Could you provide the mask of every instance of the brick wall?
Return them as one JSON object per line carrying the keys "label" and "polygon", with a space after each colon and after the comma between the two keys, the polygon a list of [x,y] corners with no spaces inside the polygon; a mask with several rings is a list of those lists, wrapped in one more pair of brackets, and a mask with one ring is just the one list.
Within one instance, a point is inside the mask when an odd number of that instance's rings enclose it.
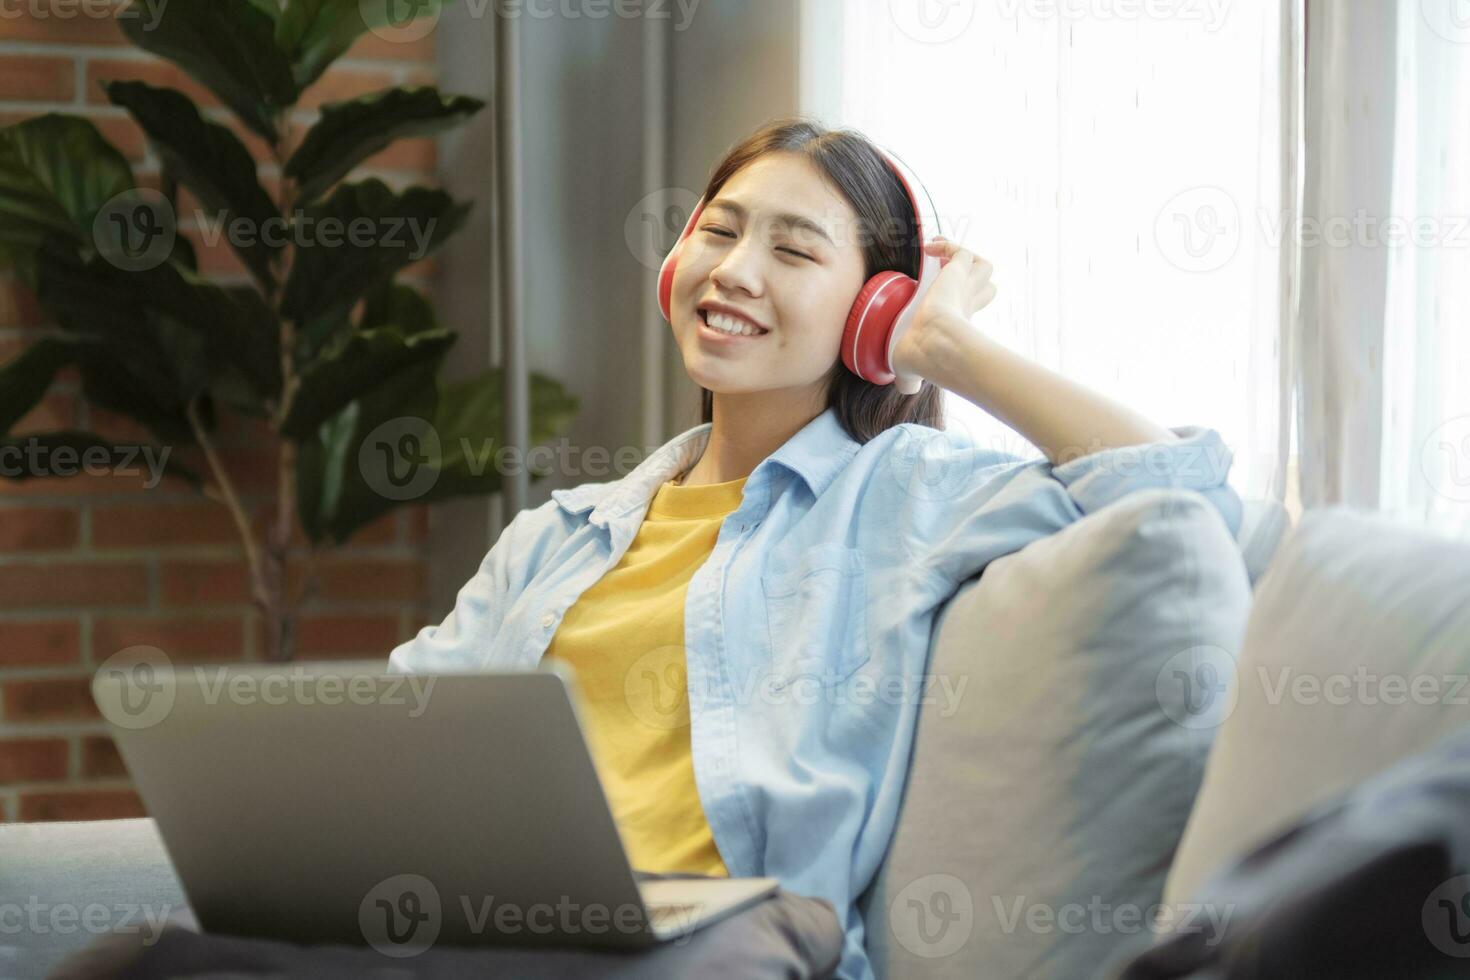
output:
{"label": "brick wall", "polygon": [[[110,654],[135,643],[156,646],[178,663],[258,660],[262,649],[259,618],[247,602],[244,557],[227,510],[170,480],[148,489],[146,476],[116,474],[18,481],[0,478],[0,818],[9,821],[100,819],[144,812],[90,699],[89,675]],[[125,112],[108,104],[98,79],[136,78],[181,89],[211,108],[206,114],[244,134],[213,97],[173,67],[127,45],[113,19],[85,16],[95,2],[28,0],[0,8],[0,127],[53,109],[86,116],[129,158],[143,183],[158,186],[158,162]],[[318,591],[302,608],[298,658],[381,657],[425,623],[427,508],[401,508],[318,561]],[[433,81],[433,36],[403,43],[369,34],[308,93],[293,130],[311,124],[317,104],[393,85]],[[69,427],[86,428],[123,443],[157,444],[147,433],[80,400],[76,375],[67,373],[15,434]],[[218,442],[256,522],[269,520],[274,455],[262,441],[262,427],[226,420]],[[50,328],[31,294],[0,272],[0,364]],[[437,160],[433,140],[409,140],[389,148],[362,168],[396,186],[432,182]],[[223,280],[248,281],[229,247],[206,248],[187,217],[193,206],[186,193],[180,199],[181,228],[192,232],[202,269]],[[404,280],[428,290],[433,276],[432,260],[409,269]],[[261,179],[274,194],[276,167],[262,163]],[[263,161],[263,144],[250,135],[245,143]]]}

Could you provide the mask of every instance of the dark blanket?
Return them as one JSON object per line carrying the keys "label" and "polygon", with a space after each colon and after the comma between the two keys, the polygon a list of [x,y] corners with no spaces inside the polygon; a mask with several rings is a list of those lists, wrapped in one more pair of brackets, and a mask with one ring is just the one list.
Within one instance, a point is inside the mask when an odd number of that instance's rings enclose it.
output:
{"label": "dark blanket", "polygon": [[1281,978],[1325,978],[1355,980],[1470,978],[1470,730],[1468,726],[1425,752],[1401,762],[1313,811],[1212,878],[1190,902],[1217,913],[1197,921],[1226,921],[1223,930],[1200,928],[1172,933],[1120,970],[1118,980],[1261,980]]}
{"label": "dark blanket", "polygon": [[639,980],[692,977],[713,980],[822,980],[835,974],[845,937],[830,902],[781,891],[731,916],[695,931],[692,936],[640,951],[503,947],[431,947],[412,957],[389,957],[372,948],[340,945],[305,946],[276,941],[202,934],[188,909],[176,911],[150,946],[138,934],[106,936],[54,967],[47,980],[132,980],[136,978],[247,977],[260,975],[295,980],[347,980],[375,976],[405,980],[467,980],[471,978]]}

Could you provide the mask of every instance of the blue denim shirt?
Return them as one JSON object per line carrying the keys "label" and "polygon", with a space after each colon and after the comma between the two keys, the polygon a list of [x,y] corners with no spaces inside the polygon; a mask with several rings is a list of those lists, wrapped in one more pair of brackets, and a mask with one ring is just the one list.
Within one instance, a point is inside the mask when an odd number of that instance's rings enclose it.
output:
{"label": "blue denim shirt", "polygon": [[[787,890],[831,900],[847,933],[839,976],[856,980],[872,977],[857,900],[876,874],[895,825],[918,709],[955,695],[925,670],[934,620],[948,599],[988,564],[1142,487],[1175,487],[1199,490],[1217,507],[1233,536],[1239,529],[1242,502],[1225,482],[1232,456],[1216,431],[1197,427],[1174,428],[1179,442],[1103,450],[1055,466],[982,448],[962,433],[902,423],[859,445],[828,408],[757,466],[687,590],[685,666],[696,786],[717,847],[732,876],[776,876]],[[654,491],[700,457],[711,427],[704,423],[670,440],[621,479],[552,491],[550,501],[517,514],[459,594],[449,617],[392,650],[390,670],[534,669],[569,606],[619,561],[637,533]]]}

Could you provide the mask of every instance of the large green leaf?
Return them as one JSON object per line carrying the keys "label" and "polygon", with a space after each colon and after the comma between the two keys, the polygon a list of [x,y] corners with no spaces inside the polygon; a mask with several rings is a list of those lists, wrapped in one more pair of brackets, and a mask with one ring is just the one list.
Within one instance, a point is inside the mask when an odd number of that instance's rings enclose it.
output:
{"label": "large green leaf", "polygon": [[110,101],[129,110],[154,145],[166,169],[192,190],[218,227],[226,231],[237,218],[246,226],[247,235],[228,234],[229,242],[255,276],[268,289],[275,283],[271,263],[281,248],[270,245],[272,226],[282,221],[278,210],[258,181],[256,164],[243,144],[227,127],[203,119],[192,101],[179,92],[136,81],[118,81],[104,84]]}
{"label": "large green leaf", "polygon": [[[318,530],[313,540],[346,541],[354,532],[402,503],[426,504],[464,495],[498,492],[503,481],[494,452],[505,445],[501,412],[502,378],[499,369],[492,369],[475,378],[446,386],[436,386],[432,364],[402,372],[320,428],[311,453],[314,470],[309,480],[319,507],[312,517]],[[542,446],[562,434],[577,411],[578,400],[550,378],[531,374],[531,443]],[[407,500],[383,492],[385,471],[408,465],[391,444],[394,432],[400,440],[404,431],[414,432],[424,457],[409,473],[428,468],[422,479],[424,487]],[[532,470],[533,481],[548,475],[546,470]],[[342,420],[351,411],[351,426]],[[382,444],[368,444],[369,437]]]}
{"label": "large green leaf", "polygon": [[[314,543],[346,541],[354,531],[397,506],[400,501],[384,496],[372,488],[382,477],[374,472],[363,473],[363,443],[383,426],[406,420],[421,420],[420,424],[431,424],[437,402],[436,362],[426,361],[397,374],[356,400],[320,427],[315,437],[303,443],[298,452],[298,506],[303,528]],[[370,463],[375,459],[370,446],[366,457]]]}
{"label": "large green leaf", "polygon": [[254,0],[169,0],[166,10],[156,19],[143,16],[139,0],[132,0],[127,12],[116,18],[131,42],[137,46],[177,64],[227,104],[247,126],[273,144],[280,139],[275,117],[283,110],[294,104],[299,96],[288,59],[275,42],[277,21]]}
{"label": "large green leaf", "polygon": [[285,166],[285,174],[299,182],[299,200],[311,202],[354,168],[398,139],[431,135],[461,124],[485,106],[483,100],[466,96],[445,96],[433,87],[393,88],[354,100],[323,105],[320,119]]}
{"label": "large green leaf", "polygon": [[123,156],[102,137],[94,124],[83,119],[51,113],[0,130],[0,264],[14,265],[25,282],[35,287],[34,254],[46,238],[55,235],[80,247],[90,247],[96,217],[108,201],[134,187],[132,171]]}
{"label": "large green leaf", "polygon": [[295,82],[300,89],[304,89],[318,79],[334,61],[347,51],[366,30],[397,26],[422,16],[439,14],[442,0],[288,0],[276,26],[276,40],[281,50],[287,53],[293,67]]}
{"label": "large green leaf", "polygon": [[427,298],[411,287],[389,281],[385,281],[368,290],[364,297],[363,310],[357,328],[363,330],[381,326],[397,326],[407,335],[433,329],[437,326],[435,313]]}
{"label": "large green leaf", "polygon": [[[429,255],[463,224],[470,205],[456,203],[444,192],[414,186],[399,196],[380,180],[339,185],[331,196],[305,209],[302,224],[296,237],[300,240],[282,302],[283,314],[299,323],[321,319],[331,321],[347,314],[369,288],[392,277],[397,271]],[[349,233],[355,227],[367,231],[361,236]],[[329,238],[326,228],[337,230]]]}
{"label": "large green leaf", "polygon": [[[167,260],[153,269],[129,272],[116,268],[98,255],[82,258],[49,243],[40,253],[39,299],[57,313],[62,325],[106,343],[142,385],[158,388],[161,404],[173,412],[208,386],[234,407],[261,415],[262,403],[280,396],[279,322],[256,290],[245,287],[222,287]],[[251,393],[247,399],[238,396],[242,389]]]}
{"label": "large green leaf", "polygon": [[408,335],[393,326],[350,333],[302,371],[300,385],[293,398],[290,411],[282,427],[283,434],[296,439],[306,439],[329,418],[358,397],[402,371],[410,370],[425,362],[438,366],[456,336],[453,331],[444,328]]}

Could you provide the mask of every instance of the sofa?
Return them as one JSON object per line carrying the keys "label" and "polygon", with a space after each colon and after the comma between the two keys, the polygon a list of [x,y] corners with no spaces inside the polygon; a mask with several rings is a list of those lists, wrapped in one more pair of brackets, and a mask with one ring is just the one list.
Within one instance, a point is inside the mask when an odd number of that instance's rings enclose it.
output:
{"label": "sofa", "polygon": [[[1413,669],[1447,677],[1470,669],[1470,546],[1349,509],[1312,510],[1295,529],[1273,502],[1248,502],[1236,536],[1201,495],[1156,488],[1131,495],[991,565],[952,597],[935,627],[926,688],[900,818],[883,868],[860,902],[873,966],[881,977],[1108,977],[1157,938],[1162,909],[1182,907],[1214,870],[1314,804],[1470,721],[1455,699],[1405,712],[1366,698],[1327,709],[1274,677],[1366,666],[1381,673]],[[24,899],[51,907],[168,910],[186,901],[150,820],[0,826],[0,908]],[[82,922],[14,930],[0,916],[0,977],[35,977],[96,937]]]}

